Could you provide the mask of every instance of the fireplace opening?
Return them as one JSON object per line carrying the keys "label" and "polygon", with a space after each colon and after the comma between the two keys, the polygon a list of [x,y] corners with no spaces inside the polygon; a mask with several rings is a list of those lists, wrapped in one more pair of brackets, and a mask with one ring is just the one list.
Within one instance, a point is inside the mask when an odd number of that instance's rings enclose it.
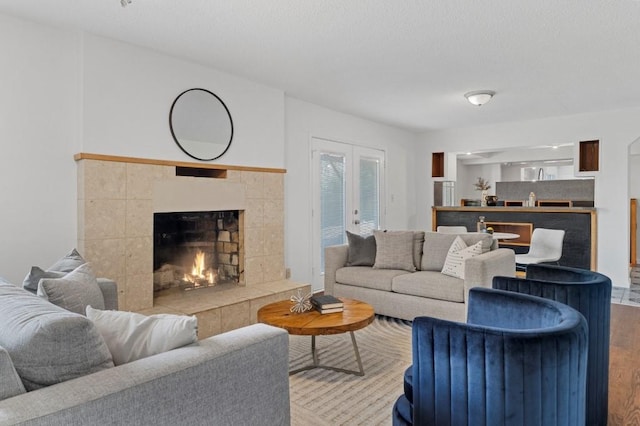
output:
{"label": "fireplace opening", "polygon": [[155,292],[177,287],[187,290],[210,287],[223,284],[241,284],[243,274],[242,232],[241,211],[228,211],[154,213],[153,281]]}

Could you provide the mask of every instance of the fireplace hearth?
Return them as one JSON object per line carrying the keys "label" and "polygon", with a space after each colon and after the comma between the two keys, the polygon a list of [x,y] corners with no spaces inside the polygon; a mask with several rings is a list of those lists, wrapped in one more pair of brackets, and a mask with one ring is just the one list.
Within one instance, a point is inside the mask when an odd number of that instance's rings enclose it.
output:
{"label": "fireplace hearth", "polygon": [[242,212],[237,210],[226,211],[154,213],[153,253],[154,263],[153,278],[154,292],[177,287],[187,290],[199,289],[224,284],[243,284]]}

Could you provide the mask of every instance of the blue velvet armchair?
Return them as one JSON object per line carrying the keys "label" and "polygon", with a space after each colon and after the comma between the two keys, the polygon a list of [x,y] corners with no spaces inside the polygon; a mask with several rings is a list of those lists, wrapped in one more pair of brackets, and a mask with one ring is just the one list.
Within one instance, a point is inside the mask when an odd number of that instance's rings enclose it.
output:
{"label": "blue velvet armchair", "polygon": [[573,308],[557,302],[517,293],[476,287],[470,290],[467,323],[457,323],[429,317],[417,317],[413,323],[413,364],[405,377],[405,394],[399,397],[393,409],[393,425],[459,425],[490,426],[511,425],[584,426],[587,350],[587,326],[584,317]]}
{"label": "blue velvet armchair", "polygon": [[543,265],[528,265],[526,271],[526,279],[507,277],[494,277],[493,288],[538,296],[564,303],[576,309],[585,316],[589,329],[589,347],[587,371],[587,386],[586,395],[587,401],[586,426],[606,426],[608,418],[608,388],[611,292],[611,280],[603,274],[587,270],[566,267]]}

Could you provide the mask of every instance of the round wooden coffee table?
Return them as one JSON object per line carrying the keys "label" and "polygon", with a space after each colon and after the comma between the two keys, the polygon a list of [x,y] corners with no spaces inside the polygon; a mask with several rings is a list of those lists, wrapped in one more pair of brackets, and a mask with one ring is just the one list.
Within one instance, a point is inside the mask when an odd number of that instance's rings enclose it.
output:
{"label": "round wooden coffee table", "polygon": [[[338,298],[344,302],[344,311],[339,313],[321,314],[317,311],[313,310],[302,313],[294,313],[290,311],[293,302],[286,300],[266,305],[258,310],[257,317],[259,322],[285,329],[292,335],[308,335],[312,337],[311,348],[313,364],[290,371],[290,375],[314,368],[320,368],[363,376],[364,371],[355,337],[354,331],[362,329],[374,321],[374,310],[369,304],[356,300],[344,298]],[[350,333],[352,343],[359,371],[349,370],[320,364],[316,348],[315,337],[319,335],[341,334],[346,332]]]}

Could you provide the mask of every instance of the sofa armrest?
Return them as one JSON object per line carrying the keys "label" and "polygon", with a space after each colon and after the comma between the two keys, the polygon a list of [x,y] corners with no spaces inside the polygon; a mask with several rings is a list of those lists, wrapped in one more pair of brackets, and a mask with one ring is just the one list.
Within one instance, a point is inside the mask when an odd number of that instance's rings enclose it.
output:
{"label": "sofa armrest", "polygon": [[465,301],[468,301],[468,293],[470,288],[480,286],[490,288],[492,287],[492,281],[493,277],[499,275],[512,277],[515,276],[515,255],[513,250],[504,248],[499,248],[465,260],[465,278],[464,282],[465,292]]}
{"label": "sofa armrest", "polygon": [[0,424],[56,425],[95,425],[148,424],[156,426],[186,424],[244,425],[249,424],[289,425],[290,419],[288,361],[288,333],[284,330],[263,324],[256,324],[208,338],[190,345],[0,401]]}
{"label": "sofa armrest", "polygon": [[327,294],[334,294],[334,285],[336,282],[336,270],[345,266],[348,258],[348,244],[343,245],[330,246],[325,248],[324,282],[324,292]]}
{"label": "sofa armrest", "polygon": [[102,292],[104,299],[105,309],[110,310],[118,310],[118,296],[117,283],[111,279],[103,278],[97,278],[98,284]]}

